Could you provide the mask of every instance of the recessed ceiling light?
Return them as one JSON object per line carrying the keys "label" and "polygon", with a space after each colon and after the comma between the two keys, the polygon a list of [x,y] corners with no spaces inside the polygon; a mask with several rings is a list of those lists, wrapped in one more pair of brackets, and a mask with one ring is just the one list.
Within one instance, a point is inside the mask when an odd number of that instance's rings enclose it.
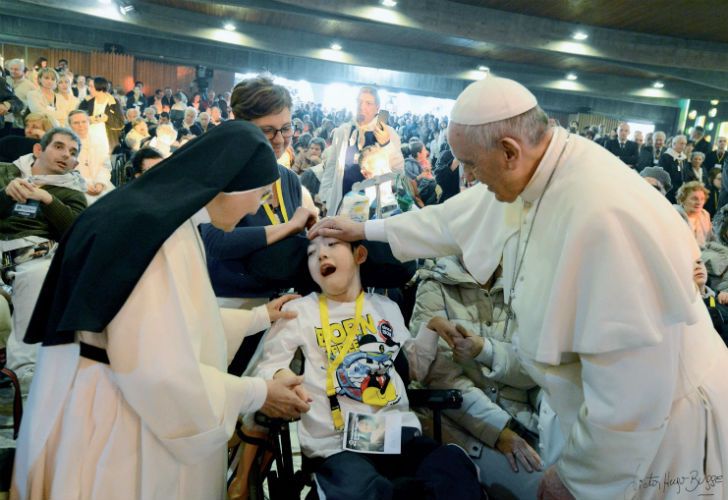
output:
{"label": "recessed ceiling light", "polygon": [[330,46],[331,49],[337,51],[338,51],[342,50],[342,46],[338,43],[332,43]]}
{"label": "recessed ceiling light", "polygon": [[490,68],[489,67],[484,65],[480,65],[479,67],[478,65],[478,71],[484,72],[488,72]]}
{"label": "recessed ceiling light", "polygon": [[111,4],[111,0],[97,0],[100,2],[98,3],[104,4],[106,5]]}
{"label": "recessed ceiling light", "polygon": [[382,0],[381,3],[383,6],[392,8],[396,6],[397,4],[397,2],[393,0]]}
{"label": "recessed ceiling light", "polygon": [[582,31],[576,31],[572,36],[573,39],[579,41],[583,41],[587,39],[588,39],[589,35],[586,33]]}
{"label": "recessed ceiling light", "polygon": [[572,81],[578,80],[576,79],[578,78],[577,75],[575,73],[569,73],[566,75],[566,79]]}
{"label": "recessed ceiling light", "polygon": [[223,27],[224,27],[225,30],[230,31],[235,31],[236,29],[236,25],[231,22],[226,22]]}
{"label": "recessed ceiling light", "polygon": [[657,81],[653,83],[653,87],[657,89],[661,89],[664,88],[664,83],[660,81]]}
{"label": "recessed ceiling light", "polygon": [[716,106],[718,105],[720,101],[717,99],[713,99],[715,100],[711,100],[710,103],[711,105]]}

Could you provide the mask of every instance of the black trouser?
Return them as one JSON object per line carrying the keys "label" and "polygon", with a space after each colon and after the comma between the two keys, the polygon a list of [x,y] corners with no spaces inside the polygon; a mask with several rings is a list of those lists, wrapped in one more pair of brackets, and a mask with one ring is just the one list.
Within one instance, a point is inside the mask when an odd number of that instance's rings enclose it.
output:
{"label": "black trouser", "polygon": [[354,500],[361,499],[384,500],[393,499],[440,499],[479,500],[484,497],[478,480],[476,467],[463,450],[455,446],[440,446],[433,439],[414,435],[419,432],[412,428],[403,428],[401,455],[363,454],[345,451],[327,458],[316,470],[316,480],[327,499],[336,500],[341,499]]}

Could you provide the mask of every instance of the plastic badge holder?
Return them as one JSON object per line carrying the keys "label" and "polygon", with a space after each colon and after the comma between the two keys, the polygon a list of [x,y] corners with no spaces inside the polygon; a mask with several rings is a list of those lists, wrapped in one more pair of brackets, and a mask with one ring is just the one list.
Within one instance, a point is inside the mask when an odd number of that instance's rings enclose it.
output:
{"label": "plastic badge holder", "polygon": [[36,219],[39,208],[39,200],[28,200],[26,204],[17,203],[14,205],[12,213],[17,216],[25,218]]}

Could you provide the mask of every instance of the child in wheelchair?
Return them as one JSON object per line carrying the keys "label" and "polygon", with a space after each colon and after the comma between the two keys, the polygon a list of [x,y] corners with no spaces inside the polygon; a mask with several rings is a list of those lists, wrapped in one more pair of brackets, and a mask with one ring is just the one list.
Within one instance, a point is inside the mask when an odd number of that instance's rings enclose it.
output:
{"label": "child in wheelchair", "polygon": [[[368,257],[364,245],[351,244],[332,238],[317,237],[308,247],[308,267],[312,277],[322,290],[288,303],[286,309],[298,312],[296,319],[277,321],[264,340],[263,354],[256,370],[258,377],[273,378],[290,374],[289,365],[297,349],[301,349],[307,362],[300,396],[310,401],[311,410],[302,416],[298,426],[299,438],[303,454],[314,462],[316,487],[321,498],[377,499],[394,497],[479,499],[482,495],[476,468],[463,450],[455,446],[440,446],[434,441],[421,435],[420,423],[409,407],[405,384],[394,368],[395,358],[406,353],[412,378],[422,380],[437,352],[437,334],[424,328],[416,338],[411,338],[398,307],[386,297],[362,292],[360,266]],[[374,428],[378,433],[376,447],[372,443]]]}

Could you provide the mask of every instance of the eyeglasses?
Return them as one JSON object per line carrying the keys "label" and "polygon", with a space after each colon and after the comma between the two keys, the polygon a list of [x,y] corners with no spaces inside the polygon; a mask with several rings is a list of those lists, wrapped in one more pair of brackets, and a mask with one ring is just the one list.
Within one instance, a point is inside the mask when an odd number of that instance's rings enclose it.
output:
{"label": "eyeglasses", "polygon": [[[273,194],[272,189],[269,189],[261,196],[260,201],[261,205],[264,204],[268,204],[269,202],[272,198]],[[278,130],[276,130],[277,134]]]}
{"label": "eyeglasses", "polygon": [[259,127],[264,134],[269,140],[273,140],[280,131],[282,138],[288,138],[293,136],[294,130],[291,124],[287,124],[282,127],[283,128],[277,129],[274,127],[267,126]]}

